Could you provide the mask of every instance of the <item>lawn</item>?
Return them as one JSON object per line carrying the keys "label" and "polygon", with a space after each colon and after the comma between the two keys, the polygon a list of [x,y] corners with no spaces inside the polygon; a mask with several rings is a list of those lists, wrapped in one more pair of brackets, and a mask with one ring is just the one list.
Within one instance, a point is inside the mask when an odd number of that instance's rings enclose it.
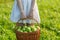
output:
{"label": "lawn", "polygon": [[[40,25],[41,31],[40,40],[60,40],[60,0],[38,0],[37,2],[39,10],[41,22]],[[13,31],[14,26],[15,28],[15,23],[11,22],[10,20],[10,16],[13,5],[14,1],[13,0],[9,0],[8,2],[8,0],[4,1],[5,0],[0,0],[0,40],[16,40],[16,36],[14,32]]]}

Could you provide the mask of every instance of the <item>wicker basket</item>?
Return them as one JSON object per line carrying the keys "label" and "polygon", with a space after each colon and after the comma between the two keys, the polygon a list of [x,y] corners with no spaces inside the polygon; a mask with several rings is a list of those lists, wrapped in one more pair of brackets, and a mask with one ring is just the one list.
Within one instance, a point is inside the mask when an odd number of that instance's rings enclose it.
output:
{"label": "wicker basket", "polygon": [[[40,36],[40,29],[37,30],[33,32],[29,32],[25,33],[26,32],[20,32],[16,30],[15,31],[17,40],[39,40]],[[17,25],[16,24],[16,26],[17,26]]]}
{"label": "wicker basket", "polygon": [[40,30],[38,30],[34,32],[29,32],[27,33],[16,31],[16,34],[17,40],[39,40],[40,34]]}

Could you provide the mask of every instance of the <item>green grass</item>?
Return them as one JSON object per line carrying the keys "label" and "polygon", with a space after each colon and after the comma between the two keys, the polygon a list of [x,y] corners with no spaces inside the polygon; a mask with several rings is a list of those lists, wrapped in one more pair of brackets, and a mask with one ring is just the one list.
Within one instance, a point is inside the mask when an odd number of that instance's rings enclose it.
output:
{"label": "green grass", "polygon": [[[37,3],[38,1],[38,6],[41,20],[41,25],[40,23],[41,27],[40,25],[41,29],[41,33],[40,40],[60,40],[60,0],[38,0]],[[10,21],[10,16],[13,5],[13,1],[8,0],[10,1],[5,0],[7,1],[6,3],[4,0],[2,1],[0,0],[0,40],[15,40],[16,38],[16,36],[14,32],[13,33],[13,29],[15,25],[15,24]],[[5,3],[4,4],[4,2],[5,2]]]}

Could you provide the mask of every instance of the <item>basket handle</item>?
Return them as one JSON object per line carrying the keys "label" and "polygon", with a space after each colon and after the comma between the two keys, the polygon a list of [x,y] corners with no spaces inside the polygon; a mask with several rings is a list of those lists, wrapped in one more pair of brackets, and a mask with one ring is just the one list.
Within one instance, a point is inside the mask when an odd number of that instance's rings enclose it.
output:
{"label": "basket handle", "polygon": [[[24,18],[26,19],[21,19],[23,23],[23,20],[30,19],[36,21],[36,22],[38,25],[39,27],[40,25],[36,19],[32,18]],[[19,19],[17,23],[20,21]]]}
{"label": "basket handle", "polygon": [[[36,19],[32,19],[30,20],[35,20],[37,23],[39,27],[40,25]],[[17,26],[16,28],[17,24],[16,24],[15,28],[14,29],[15,32],[17,30]],[[26,18],[21,21],[28,19],[29,18]],[[18,22],[16,23],[18,23],[20,20],[18,20]],[[19,28],[19,27],[18,26],[18,28]]]}

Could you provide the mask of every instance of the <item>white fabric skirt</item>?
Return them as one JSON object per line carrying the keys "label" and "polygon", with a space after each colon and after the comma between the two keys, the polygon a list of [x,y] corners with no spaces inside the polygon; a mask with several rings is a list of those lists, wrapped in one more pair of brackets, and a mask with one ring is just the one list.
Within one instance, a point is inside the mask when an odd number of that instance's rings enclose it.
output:
{"label": "white fabric skirt", "polygon": [[[11,18],[11,21],[16,23],[17,21],[18,23],[18,19],[19,21],[20,19],[19,23],[36,23],[36,21],[30,19],[22,20],[24,21],[20,20],[21,15],[20,11],[17,4],[17,0],[15,0],[12,10],[10,20]],[[24,8],[24,10],[27,16],[28,14],[29,16],[29,13],[31,5],[32,0],[22,0]],[[36,1],[33,9],[33,16],[35,20],[37,20],[38,23],[40,23],[40,18],[38,9]]]}

